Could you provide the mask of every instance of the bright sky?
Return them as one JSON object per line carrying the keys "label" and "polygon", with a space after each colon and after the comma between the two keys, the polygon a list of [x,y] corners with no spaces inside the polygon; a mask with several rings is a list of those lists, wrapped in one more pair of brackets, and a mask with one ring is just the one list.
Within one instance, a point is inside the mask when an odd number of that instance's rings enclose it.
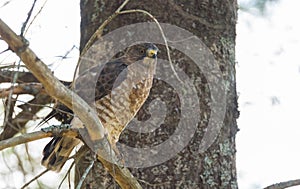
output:
{"label": "bright sky", "polygon": [[282,0],[279,4],[269,7],[266,17],[254,16],[248,13],[240,12],[237,30],[237,38],[236,57],[238,62],[237,67],[237,79],[239,98],[239,103],[241,114],[238,123],[241,130],[237,135],[237,163],[239,179],[239,186],[243,189],[251,189],[260,188],[273,183],[295,179],[300,179],[299,175],[300,165],[299,161],[300,157],[299,147],[300,141],[300,131],[299,127],[300,119],[300,85],[300,64],[299,60],[300,40],[299,36],[300,32],[299,18],[300,14],[298,9],[299,1],[288,1]]}
{"label": "bright sky", "polygon": [[[237,27],[237,45],[236,49],[237,67],[237,80],[241,115],[238,121],[240,131],[237,135],[237,161],[239,188],[244,189],[258,189],[273,183],[299,178],[300,162],[300,153],[298,149],[300,131],[299,127],[300,119],[298,115],[300,107],[300,73],[299,52],[300,48],[299,1],[293,0],[282,0],[279,4],[270,6],[265,17],[256,16],[243,12],[239,12],[239,19]],[[60,79],[71,80],[74,67],[78,54],[76,49],[69,54],[67,59],[62,60],[57,56],[62,56],[75,45],[78,47],[79,41],[79,26],[80,22],[79,7],[79,0],[48,0],[45,7],[26,36],[30,42],[30,46],[42,59],[46,61]],[[30,3],[20,0],[13,0],[7,5],[1,8],[6,0],[0,0],[0,17],[18,33],[30,7]],[[0,63],[8,62],[15,59],[5,56],[0,56]],[[55,181],[55,173],[48,177],[50,181]],[[19,173],[15,173],[13,177],[17,179]],[[38,8],[44,1],[38,1]],[[0,51],[6,47],[0,45]],[[6,167],[0,166],[0,172]],[[21,187],[16,182],[15,187]],[[37,157],[41,151],[36,152]]]}

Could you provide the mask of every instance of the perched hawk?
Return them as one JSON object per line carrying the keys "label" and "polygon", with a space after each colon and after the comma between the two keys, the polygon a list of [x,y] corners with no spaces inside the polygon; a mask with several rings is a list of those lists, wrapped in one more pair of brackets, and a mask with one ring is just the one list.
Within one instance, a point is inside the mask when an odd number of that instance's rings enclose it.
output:
{"label": "perched hawk", "polygon": [[[86,94],[86,90],[89,90],[89,77],[98,74],[96,84],[93,90],[95,94],[93,102],[88,102],[91,106],[95,108],[98,116],[109,135],[108,139],[114,149],[121,133],[127,125],[134,117],[144,103],[148,96],[151,88],[156,67],[156,58],[158,49],[154,44],[148,43],[143,44],[139,44],[128,48],[122,56],[102,65],[96,66],[88,70],[77,79],[75,84],[79,86],[79,93]],[[67,160],[74,147],[79,144],[80,140],[75,138],[65,136],[63,137],[55,137],[44,147],[43,154],[42,165],[53,171],[60,171]],[[72,125],[75,119],[72,115],[72,111],[62,104],[57,104],[55,109],[44,119],[46,121],[54,117],[63,123],[69,123]]]}

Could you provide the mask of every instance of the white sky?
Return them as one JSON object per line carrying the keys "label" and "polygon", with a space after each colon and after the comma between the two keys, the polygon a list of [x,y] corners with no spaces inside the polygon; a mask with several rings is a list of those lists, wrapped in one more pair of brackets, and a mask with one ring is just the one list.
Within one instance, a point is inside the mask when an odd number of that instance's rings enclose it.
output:
{"label": "white sky", "polygon": [[[241,130],[237,135],[237,161],[239,188],[244,189],[254,189],[278,182],[287,180],[300,178],[299,172],[300,168],[298,146],[300,142],[300,131],[299,127],[300,119],[299,113],[300,101],[300,72],[299,54],[300,46],[299,1],[293,0],[282,0],[279,4],[269,7],[267,17],[256,16],[240,11],[237,29],[237,45],[236,49],[237,67],[237,81],[239,97],[239,103],[241,114],[238,123]],[[46,61],[60,79],[71,80],[74,67],[78,54],[78,50],[72,51],[68,59],[61,60],[56,56],[61,56],[75,45],[79,47],[79,26],[80,22],[79,7],[79,0],[48,0],[47,4],[39,17],[26,36],[30,42],[30,46],[42,59]],[[18,33],[30,7],[30,3],[20,0],[12,0],[10,4],[0,8],[0,17]],[[7,62],[15,59],[0,55],[0,63]],[[55,173],[48,176],[49,181],[55,182]],[[272,98],[279,101],[272,106]],[[1,7],[6,0],[0,0]],[[6,47],[0,44],[0,51]],[[18,178],[18,172],[12,178]],[[2,171],[3,166],[0,166],[0,174]],[[38,1],[40,6],[44,1]],[[36,152],[37,156],[42,150]],[[15,186],[20,187],[16,181]]]}
{"label": "white sky", "polygon": [[[300,119],[299,113],[300,107],[300,75],[299,71],[300,65],[299,60],[300,40],[299,36],[300,32],[299,18],[300,14],[298,9],[299,5],[299,1],[288,0],[283,0],[278,4],[269,8],[267,17],[262,17],[254,16],[244,12],[240,12],[237,30],[237,38],[236,57],[238,62],[237,69],[237,80],[239,96],[239,102],[241,114],[238,123],[241,130],[237,135],[237,162],[240,188],[245,189],[260,188],[277,182],[300,178],[299,169],[300,171],[300,153],[298,149],[300,142],[300,131],[299,127]],[[279,103],[272,105],[272,98],[278,98]]]}

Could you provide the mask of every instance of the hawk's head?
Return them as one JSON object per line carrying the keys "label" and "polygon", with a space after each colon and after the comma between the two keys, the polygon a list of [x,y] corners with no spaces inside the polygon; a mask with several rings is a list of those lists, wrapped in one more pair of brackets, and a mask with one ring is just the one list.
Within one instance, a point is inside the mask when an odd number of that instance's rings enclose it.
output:
{"label": "hawk's head", "polygon": [[156,59],[157,55],[158,49],[154,44],[150,43],[142,43],[144,44],[140,44],[132,46],[127,49],[125,53],[125,56],[132,61],[136,61],[144,59],[145,57],[149,58]]}

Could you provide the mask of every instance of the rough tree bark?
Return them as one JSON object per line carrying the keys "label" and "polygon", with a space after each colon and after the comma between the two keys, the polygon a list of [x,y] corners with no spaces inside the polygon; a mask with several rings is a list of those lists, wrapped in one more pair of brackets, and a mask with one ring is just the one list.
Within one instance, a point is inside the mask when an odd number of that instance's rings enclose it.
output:
{"label": "rough tree bark", "polygon": [[[188,30],[202,40],[211,51],[217,61],[225,83],[224,88],[227,92],[226,99],[226,111],[223,126],[218,137],[208,150],[203,153],[197,152],[208,122],[204,119],[205,115],[210,115],[210,109],[209,105],[210,97],[209,87],[201,70],[197,69],[191,60],[176,51],[171,51],[173,62],[184,70],[187,75],[192,79],[198,93],[200,101],[201,119],[192,139],[186,147],[173,158],[161,164],[145,168],[131,168],[133,175],[140,180],[140,184],[145,188],[237,188],[235,153],[235,136],[238,129],[236,121],[238,116],[235,71],[235,31],[237,15],[237,0],[227,0],[223,1],[195,0],[186,1],[180,0],[160,0],[156,1],[136,0],[131,0],[124,9],[143,9],[149,12],[162,23],[169,23]],[[125,129],[120,142],[132,146],[138,146],[162,142],[172,134],[177,125],[180,114],[173,109],[179,106],[179,101],[173,90],[167,86],[161,81],[155,80],[150,96],[138,115],[138,119],[148,119],[148,105],[154,99],[159,98],[166,103],[169,113],[167,118],[160,128],[150,134],[145,134],[141,139],[137,134]],[[97,0],[81,0],[81,33],[80,50],[103,21],[111,15],[123,1]],[[97,163],[86,178],[82,188],[114,188],[116,185],[109,174],[102,168],[101,164]],[[152,20],[140,13],[134,13],[119,16],[110,23],[104,31],[106,33],[125,25]],[[88,155],[77,164],[76,171],[76,183],[90,163]],[[161,51],[160,58],[165,58],[165,50],[160,46]]]}

